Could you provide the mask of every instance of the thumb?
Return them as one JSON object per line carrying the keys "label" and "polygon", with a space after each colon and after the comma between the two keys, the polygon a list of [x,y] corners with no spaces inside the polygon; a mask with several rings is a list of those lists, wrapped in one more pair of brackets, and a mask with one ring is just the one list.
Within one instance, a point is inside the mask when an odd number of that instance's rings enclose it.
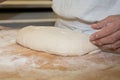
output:
{"label": "thumb", "polygon": [[92,24],[91,27],[94,29],[98,30],[102,28],[103,28],[103,26],[99,26],[96,22],[96,24]]}

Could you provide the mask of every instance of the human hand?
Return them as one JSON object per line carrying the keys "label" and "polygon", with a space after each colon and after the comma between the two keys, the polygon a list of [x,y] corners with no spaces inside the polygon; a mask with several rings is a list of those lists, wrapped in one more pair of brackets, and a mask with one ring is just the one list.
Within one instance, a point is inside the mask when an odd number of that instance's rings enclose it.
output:
{"label": "human hand", "polygon": [[103,50],[112,52],[116,53],[120,53],[120,15],[114,15],[110,16],[99,22],[90,26],[92,26],[92,28],[99,30],[101,30],[91,35],[90,38],[91,42]]}

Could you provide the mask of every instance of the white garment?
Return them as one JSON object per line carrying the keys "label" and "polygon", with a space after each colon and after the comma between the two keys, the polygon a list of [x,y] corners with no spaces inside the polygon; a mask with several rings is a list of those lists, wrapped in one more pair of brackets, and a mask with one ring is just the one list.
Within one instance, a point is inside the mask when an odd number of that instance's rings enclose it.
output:
{"label": "white garment", "polygon": [[[85,23],[84,22],[85,21],[90,22],[94,22],[99,21],[107,17],[108,16],[112,15],[116,15],[120,14],[120,0],[53,0],[53,5],[52,7],[55,13],[58,14],[58,15],[63,17],[67,19],[59,20],[61,19],[59,19],[56,24],[56,26],[60,27],[63,26],[61,27],[65,26],[63,27],[67,26],[65,27],[69,28],[67,27],[71,28],[76,28],[77,31],[77,29],[84,32],[87,31],[91,31],[91,33],[95,30],[93,30],[89,27],[91,26]],[[69,21],[69,19],[76,19],[76,20],[72,21]],[[83,22],[82,22],[78,20],[78,22],[77,19],[84,20],[83,21]],[[88,33],[90,32],[85,32]],[[74,30],[76,29],[72,29]],[[87,28],[88,27],[90,28]]]}

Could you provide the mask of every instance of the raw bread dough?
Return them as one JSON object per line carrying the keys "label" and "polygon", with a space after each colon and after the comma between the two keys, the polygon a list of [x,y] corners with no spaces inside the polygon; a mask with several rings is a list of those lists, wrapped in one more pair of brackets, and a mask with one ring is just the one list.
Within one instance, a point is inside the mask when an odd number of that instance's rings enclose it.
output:
{"label": "raw bread dough", "polygon": [[76,32],[71,30],[58,28],[56,27],[52,27],[48,26],[50,27],[36,26],[27,26],[29,27],[25,27],[21,29],[18,33],[17,40],[18,43],[24,46],[34,50],[42,51],[52,54],[60,55],[65,56],[82,55],[88,53],[97,49],[99,49],[91,43],[90,44],[89,37],[89,36],[80,32]]}

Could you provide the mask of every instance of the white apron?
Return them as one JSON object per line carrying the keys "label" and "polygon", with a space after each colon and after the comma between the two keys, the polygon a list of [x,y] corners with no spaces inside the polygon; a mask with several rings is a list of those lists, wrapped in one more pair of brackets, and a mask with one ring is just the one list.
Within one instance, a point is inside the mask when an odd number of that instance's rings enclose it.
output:
{"label": "white apron", "polygon": [[111,15],[120,15],[120,0],[53,0],[53,5],[52,7],[55,13],[59,16],[61,17],[56,21],[56,22],[55,26],[58,27],[71,29],[77,31],[81,31],[85,33],[90,34],[94,33],[97,30],[93,30],[90,25],[92,23],[94,23],[103,19]]}

